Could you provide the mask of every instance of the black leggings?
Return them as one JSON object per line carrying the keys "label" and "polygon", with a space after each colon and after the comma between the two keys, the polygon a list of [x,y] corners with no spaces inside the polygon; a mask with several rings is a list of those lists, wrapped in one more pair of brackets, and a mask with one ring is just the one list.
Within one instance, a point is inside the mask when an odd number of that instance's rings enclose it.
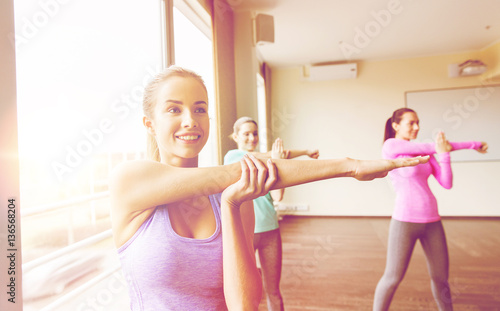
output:
{"label": "black leggings", "polygon": [[449,266],[448,252],[444,230],[441,221],[430,223],[415,223],[403,222],[392,219],[390,225],[388,243],[387,259],[385,271],[376,288],[374,300],[373,310],[388,310],[392,299],[397,288],[404,276],[408,266],[416,242],[419,238],[426,256],[428,269],[431,279],[431,287],[436,302],[440,310],[453,310],[450,290],[448,282]]}

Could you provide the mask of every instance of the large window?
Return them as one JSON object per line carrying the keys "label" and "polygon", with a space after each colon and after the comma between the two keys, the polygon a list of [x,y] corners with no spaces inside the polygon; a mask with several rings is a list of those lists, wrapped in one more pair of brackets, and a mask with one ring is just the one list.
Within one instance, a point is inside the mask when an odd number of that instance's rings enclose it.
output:
{"label": "large window", "polygon": [[[125,284],[111,237],[108,192],[108,179],[110,171],[120,162],[144,157],[146,133],[142,125],[142,97],[144,85],[162,68],[164,59],[162,21],[164,14],[161,0],[53,1],[15,0],[16,33],[11,37],[16,46],[20,170],[22,213],[23,280],[24,310],[128,310],[128,300]],[[193,16],[200,18],[201,12],[189,17],[189,8],[180,3],[174,14],[175,44],[176,64],[190,68],[201,74],[208,85],[211,107],[212,128],[211,139],[200,157],[201,165],[213,165],[216,161],[215,133],[212,50],[209,25],[205,16],[204,28],[193,22]]]}
{"label": "large window", "polygon": [[217,124],[215,117],[216,107],[214,91],[214,76],[213,53],[211,32],[210,15],[199,6],[192,7],[194,1],[189,1],[191,6],[180,0],[173,1],[175,6],[173,11],[174,27],[175,64],[193,70],[202,76],[207,87],[209,102],[210,132],[209,140],[199,156],[199,166],[211,166],[217,164],[217,152],[218,148],[216,148]]}
{"label": "large window", "polygon": [[266,99],[265,81],[263,77],[260,73],[256,73],[257,85],[257,98],[258,118],[258,122],[261,126],[259,129],[259,147],[261,152],[268,152],[268,143],[267,139],[268,135],[267,119],[266,106],[267,108]]}

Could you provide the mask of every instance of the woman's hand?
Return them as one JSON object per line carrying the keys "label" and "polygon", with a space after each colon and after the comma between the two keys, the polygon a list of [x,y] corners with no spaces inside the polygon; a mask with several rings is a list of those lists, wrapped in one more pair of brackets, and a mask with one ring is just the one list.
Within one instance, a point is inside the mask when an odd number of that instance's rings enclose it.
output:
{"label": "woman's hand", "polygon": [[274,159],[288,159],[289,155],[289,150],[284,150],[282,138],[277,138],[273,144],[272,147],[271,158]]}
{"label": "woman's hand", "polygon": [[451,145],[446,139],[444,132],[439,132],[437,136],[436,137],[435,146],[437,154],[438,153],[447,153],[453,150]]}
{"label": "woman's hand", "polygon": [[429,156],[422,157],[418,157],[410,158],[400,158],[388,160],[355,160],[355,168],[353,171],[353,177],[361,181],[367,181],[372,180],[376,178],[381,178],[387,176],[388,172],[394,169],[402,167],[413,166],[424,163],[428,162]]}
{"label": "woman's hand", "polygon": [[314,159],[318,159],[319,155],[319,150],[315,149],[316,150],[309,149],[311,150],[307,150],[307,156]]}
{"label": "woman's hand", "polygon": [[277,180],[277,170],[271,159],[267,159],[267,167],[259,160],[250,154],[246,154],[240,162],[242,172],[240,180],[226,188],[222,193],[222,200],[226,201],[230,207],[239,208],[243,202],[252,200],[268,193]]}
{"label": "woman's hand", "polygon": [[487,153],[488,145],[486,142],[482,142],[480,148],[476,149],[478,152],[485,154],[483,153]]}

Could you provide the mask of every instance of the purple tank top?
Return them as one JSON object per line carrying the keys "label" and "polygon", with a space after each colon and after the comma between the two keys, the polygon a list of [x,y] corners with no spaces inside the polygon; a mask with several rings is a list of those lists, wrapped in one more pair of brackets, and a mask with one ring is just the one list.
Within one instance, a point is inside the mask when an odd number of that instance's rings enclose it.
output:
{"label": "purple tank top", "polygon": [[157,207],[151,216],[144,222],[131,239],[121,246],[118,250],[123,272],[128,284],[131,307],[132,311],[145,310],[149,311],[168,310],[227,310],[223,290],[222,261],[222,241],[220,211],[220,194],[209,196],[216,222],[216,229],[214,234],[206,239],[195,239],[179,236],[172,228],[166,206]]}

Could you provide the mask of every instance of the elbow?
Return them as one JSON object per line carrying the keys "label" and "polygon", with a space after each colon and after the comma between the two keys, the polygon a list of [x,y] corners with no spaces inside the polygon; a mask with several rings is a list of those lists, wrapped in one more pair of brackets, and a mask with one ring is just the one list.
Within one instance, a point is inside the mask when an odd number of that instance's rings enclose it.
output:
{"label": "elbow", "polygon": [[453,184],[451,181],[450,182],[442,184],[442,187],[445,189],[450,190],[452,188]]}
{"label": "elbow", "polygon": [[284,196],[284,189],[276,189],[278,190],[273,190],[270,192],[273,202],[278,202],[282,201],[282,200]]}
{"label": "elbow", "polygon": [[277,195],[275,198],[273,195],[273,201],[276,202],[281,202],[283,198],[283,194],[279,194],[281,195]]}

